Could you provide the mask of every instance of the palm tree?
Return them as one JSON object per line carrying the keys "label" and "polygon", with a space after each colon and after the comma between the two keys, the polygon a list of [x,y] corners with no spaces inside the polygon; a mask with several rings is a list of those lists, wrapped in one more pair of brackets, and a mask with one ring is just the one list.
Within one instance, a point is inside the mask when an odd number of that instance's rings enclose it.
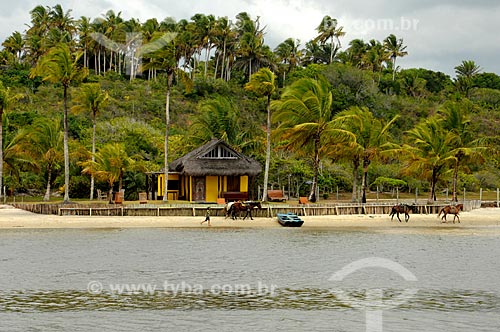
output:
{"label": "palm tree", "polygon": [[[3,174],[7,174],[9,175],[19,183],[21,172],[25,170],[37,171],[36,162],[33,157],[29,152],[26,146],[28,130],[20,130],[12,137],[6,137],[3,149]],[[11,189],[14,190],[15,181],[11,181]]]}
{"label": "palm tree", "polygon": [[366,43],[361,39],[354,39],[349,43],[349,47],[345,53],[346,57],[345,61],[349,64],[358,68],[363,68],[363,61],[368,47]]}
{"label": "palm tree", "polygon": [[43,199],[45,201],[49,201],[50,197],[52,177],[53,173],[60,167],[60,162],[64,159],[63,152],[64,135],[60,123],[59,119],[50,120],[44,119],[37,119],[28,130],[26,137],[26,150],[29,150],[32,154],[38,165],[43,164],[45,165],[47,176],[47,181],[46,192]]}
{"label": "palm tree", "polygon": [[384,46],[389,53],[392,63],[393,77],[393,81],[395,80],[396,66],[396,61],[397,57],[403,57],[409,53],[407,52],[406,51],[406,46],[403,46],[403,39],[397,39],[397,38],[394,34],[390,34],[384,41]]}
{"label": "palm tree", "polygon": [[368,187],[368,170],[369,166],[374,159],[380,156],[380,152],[386,147],[389,140],[389,130],[391,126],[397,118],[397,116],[386,123],[380,119],[375,117],[372,112],[365,108],[355,107],[340,113],[336,116],[336,120],[343,129],[352,133],[355,138],[354,144],[350,143],[350,149],[356,151],[362,162],[363,169],[362,186],[362,203],[366,203],[366,191]]}
{"label": "palm tree", "polygon": [[92,29],[91,25],[90,18],[83,16],[79,19],[77,23],[79,38],[78,36],[79,43],[80,48],[83,49],[83,64],[85,68],[89,68],[89,49],[92,42],[91,35]]}
{"label": "palm tree", "polygon": [[[343,31],[343,27],[338,25],[337,19],[331,17],[327,15],[323,17],[320,25],[316,29],[319,34],[314,40],[318,41],[322,44],[324,44],[328,41],[330,41],[330,54],[329,63],[332,63],[334,54],[337,50],[341,48],[340,37],[344,36],[345,32]],[[334,40],[337,40],[337,44],[334,48]]]}
{"label": "palm tree", "polygon": [[43,80],[53,83],[60,83],[63,87],[64,121],[63,119],[64,129],[64,162],[65,182],[64,203],[69,202],[69,146],[68,148],[69,138],[68,111],[68,89],[71,83],[81,81],[87,75],[88,70],[79,68],[78,63],[81,53],[74,55],[70,52],[68,45],[64,44],[60,44],[53,48],[44,56],[40,59],[35,68],[32,69],[30,75],[32,77],[41,76]]}
{"label": "palm tree", "polygon": [[253,21],[245,11],[237,15],[236,29],[239,35],[239,40],[238,57],[237,61],[239,66],[247,71],[249,81],[253,72],[256,71],[265,65],[270,64],[272,55],[272,53],[268,46],[264,45],[264,32],[265,28],[260,28],[259,16]]}
{"label": "palm tree", "polygon": [[261,68],[259,71],[252,75],[250,81],[245,85],[245,89],[254,92],[259,96],[263,96],[267,98],[267,102],[266,107],[267,111],[266,142],[266,157],[264,179],[264,183],[263,185],[264,189],[262,201],[267,201],[267,188],[268,184],[271,150],[271,97],[275,90],[275,75],[267,68]]}
{"label": "palm tree", "polygon": [[[167,44],[162,48],[152,54],[151,55],[153,59],[152,65],[154,65],[156,69],[160,69],[166,71],[167,83],[165,107],[165,132],[164,155],[164,182],[165,194],[163,198],[164,203],[168,201],[168,159],[170,120],[170,97],[173,81],[174,74],[177,68],[180,57],[175,46],[175,41],[176,33],[169,33],[163,37]],[[145,70],[150,67],[145,66]]]}
{"label": "palm tree", "polygon": [[408,173],[414,173],[418,174],[429,181],[430,187],[429,204],[436,200],[436,186],[440,178],[446,170],[446,166],[455,158],[453,148],[455,143],[456,137],[452,132],[445,129],[442,122],[443,120],[437,117],[431,117],[419,123],[412,129],[407,132],[408,144],[403,145],[399,151],[395,150],[387,152],[399,152],[403,153],[403,157],[406,161],[405,170]]}
{"label": "palm tree", "polygon": [[371,71],[380,73],[384,67],[383,68],[383,64],[390,60],[389,54],[383,45],[379,41],[372,39],[366,46],[366,51],[362,59],[362,68],[371,70]]}
{"label": "palm tree", "polygon": [[286,147],[296,151],[299,155],[312,153],[314,175],[310,193],[308,198],[310,202],[315,202],[317,198],[316,194],[320,163],[322,158],[328,154],[329,147],[340,139],[345,139],[347,133],[335,127],[334,114],[332,107],[332,95],[328,82],[323,78],[317,80],[309,78],[304,78],[295,82],[286,89],[280,99],[271,103],[271,107],[274,111],[273,120],[278,123],[277,134],[281,134],[283,139],[287,141]]}
{"label": "palm tree", "polygon": [[15,95],[11,93],[9,88],[5,88],[2,82],[0,80],[0,199],[3,194],[3,164],[4,160],[3,149],[3,117],[4,113],[16,99],[20,98],[20,95]]}
{"label": "palm tree", "polygon": [[[109,99],[107,92],[103,91],[99,83],[84,83],[81,87],[74,101],[75,105],[71,108],[75,112],[90,112],[91,114],[93,127],[92,134],[92,161],[95,161],[96,145],[96,117],[100,110],[105,106]],[[90,200],[93,200],[94,194],[94,177],[92,174],[91,177]]]}
{"label": "palm tree", "polygon": [[299,50],[300,44],[300,40],[296,40],[289,38],[283,42],[278,45],[273,52],[278,56],[280,63],[287,67],[283,71],[283,86],[285,85],[286,75],[288,73],[294,68],[299,65],[302,55],[301,51]]}
{"label": "palm tree", "polygon": [[243,142],[242,138],[244,134],[240,127],[238,122],[240,114],[237,108],[227,97],[218,96],[202,101],[198,105],[198,111],[189,130],[195,141],[194,143],[203,144],[213,138],[223,139],[231,145],[240,146]]}
{"label": "palm tree", "polygon": [[461,64],[455,67],[455,72],[457,76],[456,79],[456,83],[458,90],[464,93],[468,97],[473,84],[473,77],[477,75],[481,71],[481,67],[477,65],[474,61],[470,60],[466,61],[464,60]]}
{"label": "palm tree", "polygon": [[2,46],[9,52],[14,55],[15,62],[18,63],[20,62],[23,56],[23,50],[25,46],[25,42],[20,32],[16,31],[2,43]]}
{"label": "palm tree", "polygon": [[448,102],[438,111],[443,120],[443,127],[455,135],[455,138],[452,153],[455,157],[452,161],[453,167],[452,194],[452,201],[458,202],[457,190],[458,174],[459,170],[463,165],[463,161],[479,162],[484,160],[484,153],[487,149],[484,137],[479,137],[474,133],[470,127],[471,121],[470,111],[474,105],[468,101],[460,102]]}
{"label": "palm tree", "polygon": [[[304,65],[313,64],[328,64],[330,56],[330,46],[326,44],[320,44],[313,39],[305,44],[305,53],[301,60]],[[335,52],[334,55],[335,57]]]}
{"label": "palm tree", "polygon": [[118,191],[122,190],[124,172],[134,164],[134,160],[128,156],[125,148],[123,144],[111,143],[101,147],[95,155],[95,161],[90,160],[80,164],[83,166],[82,174],[90,174],[94,175],[96,179],[107,182],[109,185],[109,190],[110,204],[111,202],[114,183],[118,181],[119,183]]}

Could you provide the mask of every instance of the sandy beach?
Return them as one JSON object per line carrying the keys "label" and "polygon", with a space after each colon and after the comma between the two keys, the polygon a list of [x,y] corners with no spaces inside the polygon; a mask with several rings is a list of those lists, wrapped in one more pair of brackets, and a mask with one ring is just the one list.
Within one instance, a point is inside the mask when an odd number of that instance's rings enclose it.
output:
{"label": "sandy beach", "polygon": [[[408,223],[398,221],[395,217],[392,222],[388,215],[352,215],[330,216],[306,216],[301,218],[305,221],[302,229],[337,229],[401,232],[430,231],[438,229],[447,230],[460,230],[474,232],[492,232],[500,234],[500,208],[483,208],[467,212],[461,212],[460,217],[461,223],[452,223],[453,216],[448,216],[448,223],[444,223],[435,215],[428,215],[412,214]],[[207,224],[199,225],[205,217],[138,217],[60,216],[35,214],[3,204],[0,208],[0,229],[24,228],[28,229],[51,228],[155,228],[208,228]],[[254,220],[239,220],[235,221],[216,216],[211,218],[211,228],[283,228],[278,223],[276,218],[254,218]]]}

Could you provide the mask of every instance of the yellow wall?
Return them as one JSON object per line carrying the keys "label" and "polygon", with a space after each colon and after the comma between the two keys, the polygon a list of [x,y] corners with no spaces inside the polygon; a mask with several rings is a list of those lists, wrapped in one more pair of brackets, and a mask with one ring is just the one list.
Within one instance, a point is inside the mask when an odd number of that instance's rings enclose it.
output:
{"label": "yellow wall", "polygon": [[243,192],[248,192],[248,176],[241,176],[240,179],[240,191]]}
{"label": "yellow wall", "polygon": [[206,195],[205,200],[208,202],[216,202],[218,197],[218,177],[216,176],[206,176]]}
{"label": "yellow wall", "polygon": [[[164,187],[163,189],[164,183],[164,174],[160,174],[159,176],[158,174],[158,196],[163,196],[164,194]],[[168,179],[171,180],[179,180],[179,175],[177,174],[170,174],[169,172],[168,177]]]}

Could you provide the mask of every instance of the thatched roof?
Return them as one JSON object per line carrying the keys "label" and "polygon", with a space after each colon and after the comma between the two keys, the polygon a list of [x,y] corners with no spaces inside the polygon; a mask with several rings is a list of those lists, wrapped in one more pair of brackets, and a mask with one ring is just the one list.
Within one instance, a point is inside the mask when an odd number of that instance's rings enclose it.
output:
{"label": "thatched roof", "polygon": [[258,175],[262,170],[260,163],[236,151],[223,140],[213,139],[211,141],[170,163],[169,168],[170,171],[193,176],[205,176],[209,175],[218,176],[239,176],[243,175],[254,176]]}

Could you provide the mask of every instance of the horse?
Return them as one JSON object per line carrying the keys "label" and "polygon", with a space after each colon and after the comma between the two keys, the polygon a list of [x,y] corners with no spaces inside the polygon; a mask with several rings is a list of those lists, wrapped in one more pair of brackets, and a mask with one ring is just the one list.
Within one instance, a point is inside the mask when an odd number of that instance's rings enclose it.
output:
{"label": "horse", "polygon": [[448,205],[444,207],[439,211],[438,216],[439,217],[443,212],[443,216],[441,217],[442,221],[442,223],[446,223],[447,222],[446,218],[447,214],[454,214],[453,224],[454,222],[455,224],[455,218],[459,219],[458,220],[458,223],[460,223],[459,212],[464,210],[463,209],[463,204],[459,204],[455,205]]}
{"label": "horse", "polygon": [[402,222],[399,216],[400,213],[405,215],[405,222],[409,222],[408,221],[410,217],[408,212],[414,212],[414,205],[410,205],[401,203],[393,206],[389,215],[391,218],[391,222],[393,219],[394,215],[396,215],[400,223],[401,222]]}
{"label": "horse", "polygon": [[243,218],[244,221],[248,216],[252,221],[254,219],[253,218],[251,213],[254,208],[262,209],[261,203],[258,201],[244,201],[246,202],[236,201],[238,202],[233,202],[229,203],[226,207],[226,219],[229,215],[234,220],[236,220],[240,212],[245,211],[245,215]]}

